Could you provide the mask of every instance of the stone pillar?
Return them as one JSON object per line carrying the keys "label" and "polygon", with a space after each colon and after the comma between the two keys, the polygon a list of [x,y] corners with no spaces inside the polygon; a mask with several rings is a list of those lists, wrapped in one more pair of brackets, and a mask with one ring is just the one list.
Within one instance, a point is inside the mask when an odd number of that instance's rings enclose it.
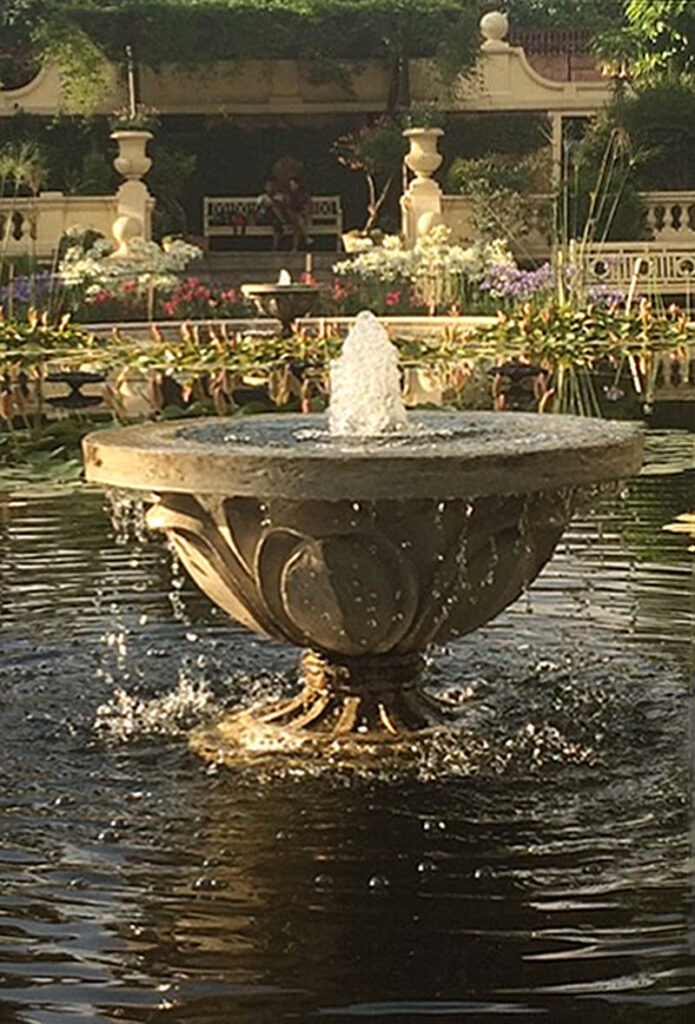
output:
{"label": "stone pillar", "polygon": [[553,190],[557,191],[560,187],[562,183],[563,173],[563,116],[561,112],[552,111],[548,113],[551,124],[551,150],[552,160],[551,179]]}
{"label": "stone pillar", "polygon": [[442,191],[438,183],[431,176],[438,169],[442,162],[442,157],[437,148],[438,139],[444,134],[442,129],[432,127],[409,128],[402,133],[409,141],[410,149],[405,158],[406,166],[416,175],[401,200],[402,231],[408,247],[413,247],[421,236],[425,234],[434,226],[442,223]]}
{"label": "stone pillar", "polygon": [[[151,168],[152,162],[146,151],[147,143],[153,137],[151,132],[143,130],[115,130],[110,136],[118,143],[119,151],[114,161],[114,168],[126,179],[116,192],[118,215],[113,227],[113,232],[120,249],[125,243],[125,238],[143,237],[148,241],[151,237],[151,218],[152,198],[142,178]],[[122,230],[125,225],[124,217],[128,221],[127,230]]]}

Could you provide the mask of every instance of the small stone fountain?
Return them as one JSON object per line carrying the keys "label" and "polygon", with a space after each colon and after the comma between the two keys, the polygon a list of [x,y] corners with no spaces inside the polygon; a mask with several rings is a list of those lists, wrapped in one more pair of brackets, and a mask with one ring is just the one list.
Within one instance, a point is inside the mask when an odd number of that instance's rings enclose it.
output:
{"label": "small stone fountain", "polygon": [[422,686],[423,654],[431,644],[468,633],[492,618],[520,595],[547,561],[571,516],[578,488],[635,474],[642,461],[642,436],[633,425],[561,416],[507,413],[425,413],[407,418],[400,398],[396,352],[375,316],[362,312],[331,371],[332,402],[328,417],[281,415],[159,423],[90,434],[84,445],[88,480],[140,491],[151,503],[148,525],[165,531],[193,579],[212,601],[254,632],[306,648],[301,660],[302,690],[292,699],[234,714],[197,732],[192,743],[207,756],[222,761],[240,746],[267,749],[361,741],[397,741],[447,721],[448,710]]}
{"label": "small stone fountain", "polygon": [[282,337],[292,337],[294,321],[300,317],[309,315],[314,309],[320,292],[319,284],[295,283],[287,270],[281,270],[276,283],[244,283],[241,288],[242,294],[253,301],[262,313],[280,320],[282,325]]}

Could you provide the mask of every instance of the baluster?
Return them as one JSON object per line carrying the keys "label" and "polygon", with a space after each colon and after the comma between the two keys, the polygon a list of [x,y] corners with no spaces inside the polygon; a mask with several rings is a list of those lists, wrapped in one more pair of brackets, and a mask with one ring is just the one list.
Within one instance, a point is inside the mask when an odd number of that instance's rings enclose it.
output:
{"label": "baluster", "polygon": [[655,203],[653,210],[654,224],[657,237],[667,229],[667,215],[668,209],[666,205],[659,203]]}
{"label": "baluster", "polygon": [[674,232],[680,232],[682,225],[682,208],[680,203],[675,203],[670,207],[671,219],[671,227]]}
{"label": "baluster", "polygon": [[20,243],[24,235],[25,227],[25,216],[24,211],[19,210],[15,210],[12,215],[11,220],[12,222],[11,237],[16,241]]}
{"label": "baluster", "polygon": [[688,228],[691,233],[695,233],[695,204],[691,203],[686,208],[687,222]]}

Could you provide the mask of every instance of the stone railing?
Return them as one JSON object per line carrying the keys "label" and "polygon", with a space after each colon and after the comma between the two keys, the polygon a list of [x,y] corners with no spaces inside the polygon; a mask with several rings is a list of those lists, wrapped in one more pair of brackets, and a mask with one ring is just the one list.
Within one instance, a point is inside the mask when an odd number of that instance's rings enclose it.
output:
{"label": "stone railing", "polygon": [[516,28],[509,31],[509,42],[515,46],[521,46],[528,54],[585,54],[591,52],[592,31],[584,28],[574,29],[528,29]]}
{"label": "stone railing", "polygon": [[[500,211],[499,222],[499,237],[507,237],[514,256],[521,261],[542,261],[550,258],[552,239],[551,229],[552,221],[552,196],[544,194],[529,196],[524,205],[524,225],[512,233],[505,219],[504,210]],[[452,240],[464,244],[470,244],[476,240],[477,234],[475,227],[472,200],[465,195],[443,195],[442,200],[442,222],[452,231]]]}
{"label": "stone railing", "polygon": [[62,236],[67,229],[75,227],[91,228],[110,238],[113,221],[118,215],[118,196],[66,196],[60,192],[45,192],[35,197],[0,198],[0,256],[17,256],[30,254],[43,259],[50,258],[55,251]]}
{"label": "stone railing", "polygon": [[647,222],[656,242],[684,242],[695,244],[695,191],[648,191],[640,194],[647,211]]}
{"label": "stone railing", "polygon": [[[695,245],[695,191],[648,191],[640,194],[647,212],[647,224],[652,235],[649,245],[660,249],[664,244]],[[512,248],[519,259],[548,259],[551,253],[552,235],[553,200],[550,195],[528,196],[526,203],[526,225],[518,232],[518,237],[511,239]],[[473,242],[476,236],[471,200],[466,196],[442,196],[442,215],[445,225],[451,228],[454,238],[462,242]],[[510,236],[509,230],[505,231],[505,210],[498,217],[502,235]]]}
{"label": "stone railing", "polygon": [[585,280],[588,287],[597,287],[609,292],[627,294],[634,282],[633,290],[637,295],[670,294],[695,296],[695,245],[675,245],[653,241],[649,242],[616,242],[586,247],[583,256]]}

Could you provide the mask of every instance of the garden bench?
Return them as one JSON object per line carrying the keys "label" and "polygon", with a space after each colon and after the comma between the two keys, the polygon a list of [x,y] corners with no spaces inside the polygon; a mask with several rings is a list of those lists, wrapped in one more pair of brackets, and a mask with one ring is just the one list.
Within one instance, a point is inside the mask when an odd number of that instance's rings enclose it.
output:
{"label": "garden bench", "polygon": [[[210,248],[211,240],[216,238],[273,237],[272,226],[255,223],[257,201],[257,197],[241,196],[222,197],[216,196],[205,196],[204,203],[203,231],[207,248]],[[311,213],[308,232],[310,236],[334,236],[337,250],[343,229],[343,216],[340,195],[326,195],[311,197]]]}

